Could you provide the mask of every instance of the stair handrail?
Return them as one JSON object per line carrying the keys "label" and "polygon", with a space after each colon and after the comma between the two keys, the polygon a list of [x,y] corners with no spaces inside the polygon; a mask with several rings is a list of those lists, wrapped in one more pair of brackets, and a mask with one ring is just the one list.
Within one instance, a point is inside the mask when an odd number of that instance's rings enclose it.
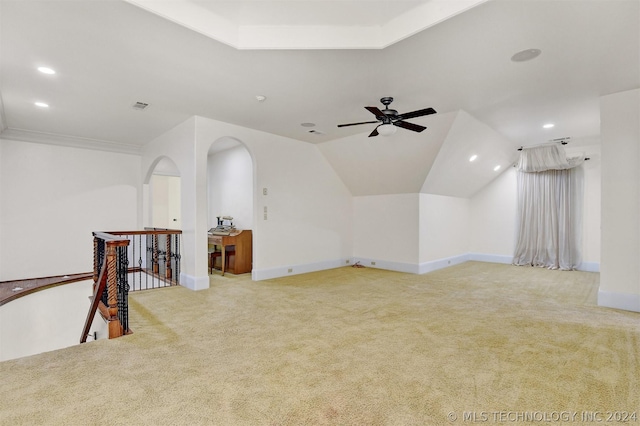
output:
{"label": "stair handrail", "polygon": [[[100,269],[99,275],[94,280],[94,291],[91,302],[90,308],[87,315],[81,336],[80,343],[85,343],[89,333],[92,323],[101,301],[103,292],[107,289],[108,295],[109,306],[107,308],[108,316],[116,322],[110,324],[109,334],[111,339],[112,334],[121,335],[125,332],[117,319],[118,315],[117,299],[116,292],[117,287],[116,268],[116,252],[118,247],[125,247],[129,245],[129,240],[112,234],[101,232],[93,232],[94,238],[94,248],[98,240],[103,240],[106,245],[105,254]],[[94,257],[97,253],[94,249]],[[97,258],[93,260],[97,263]]]}

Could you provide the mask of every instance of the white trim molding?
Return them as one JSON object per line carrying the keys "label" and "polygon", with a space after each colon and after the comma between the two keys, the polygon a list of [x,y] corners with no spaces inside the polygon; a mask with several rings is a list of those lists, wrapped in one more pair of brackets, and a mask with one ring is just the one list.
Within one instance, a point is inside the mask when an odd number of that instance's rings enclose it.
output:
{"label": "white trim molding", "polygon": [[423,274],[446,268],[452,266],[463,263],[470,260],[469,253],[460,255],[444,258],[419,264],[419,268],[418,273]]}
{"label": "white trim molding", "polygon": [[305,264],[291,265],[279,267],[263,269],[258,269],[254,268],[252,271],[252,280],[257,281],[288,276],[295,275],[324,270],[333,269],[345,266],[349,266],[353,264],[353,259],[341,259]]}
{"label": "white trim molding", "polygon": [[415,264],[400,262],[390,261],[377,259],[363,258],[354,258],[352,263],[356,264],[357,263],[365,267],[381,269],[415,274],[419,273],[419,265]]}
{"label": "white trim molding", "polygon": [[196,277],[194,276],[188,275],[184,273],[180,273],[180,285],[194,291],[203,290],[210,288],[210,283],[209,276]]}
{"label": "white trim molding", "polygon": [[469,253],[468,256],[469,256],[468,260],[472,261],[476,261],[492,263],[508,264],[512,264],[513,260],[513,256],[507,255],[486,254],[478,253]]}
{"label": "white trim molding", "polygon": [[109,141],[86,138],[25,130],[12,128],[8,128],[0,132],[0,139],[63,146],[95,150],[128,154],[140,155],[143,149],[139,146]]}
{"label": "white trim molding", "polygon": [[609,292],[601,290],[598,293],[598,298],[597,305],[601,307],[606,307],[618,309],[635,312],[640,312],[640,294],[632,294]]}

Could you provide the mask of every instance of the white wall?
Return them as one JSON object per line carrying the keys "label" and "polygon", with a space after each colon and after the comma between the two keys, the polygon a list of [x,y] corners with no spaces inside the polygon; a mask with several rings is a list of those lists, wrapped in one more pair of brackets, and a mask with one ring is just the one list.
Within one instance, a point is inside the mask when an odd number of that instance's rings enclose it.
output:
{"label": "white wall", "polygon": [[470,199],[429,194],[420,194],[419,205],[420,216],[419,221],[419,260],[421,273],[456,263],[464,261],[469,250],[470,210]]}
{"label": "white wall", "polygon": [[[517,177],[515,168],[509,166],[499,177],[471,198],[470,247],[470,259],[511,264],[517,236]],[[583,193],[583,207],[581,252],[582,262],[579,269],[589,271],[600,271],[600,219],[601,189],[600,185],[601,167],[600,143],[580,144],[579,140],[576,145],[564,148],[569,156],[580,153],[585,155],[591,159],[581,166],[584,180]]]}
{"label": "white wall", "polygon": [[[82,281],[63,285],[40,291],[20,298],[0,306],[0,361],[22,357],[63,348],[79,344],[84,324],[89,307],[89,298],[92,294],[93,281]],[[108,337],[108,331],[106,323],[98,312],[90,330],[90,336],[96,331],[99,339]],[[92,342],[92,336],[87,341]]]}
{"label": "white wall", "polygon": [[[207,274],[196,275],[196,271],[207,270],[207,259],[205,254],[203,260],[193,253],[196,242],[196,223],[198,219],[198,214],[204,214],[204,220],[206,224],[206,212],[199,213],[196,208],[197,202],[196,195],[199,189],[196,184],[195,143],[195,117],[192,117],[144,146],[142,157],[142,172],[145,177],[145,183],[149,182],[157,164],[166,161],[165,157],[172,161],[177,167],[176,173],[180,175],[181,179],[180,195],[181,199],[182,249],[180,284],[193,289],[208,288],[209,283]],[[206,181],[205,183],[202,198],[206,199]],[[150,222],[143,225],[150,226]]]}
{"label": "white wall", "polygon": [[93,244],[92,231],[104,231],[137,229],[139,220],[140,156],[33,143],[0,140],[0,170],[1,194],[0,217],[2,265],[0,280],[9,280],[87,272],[91,271],[93,266]]}
{"label": "white wall", "polygon": [[601,252],[601,195],[602,161],[600,140],[598,139],[597,144],[583,145],[571,143],[565,147],[568,157],[578,153],[583,154],[590,159],[581,166],[584,181],[583,194],[583,215],[582,238],[582,247],[581,251],[582,263],[579,269],[596,272],[600,270]]}
{"label": "white wall", "polygon": [[[253,161],[254,173],[254,206],[253,241],[254,254],[253,263],[253,279],[261,279],[322,269],[344,265],[351,253],[351,221],[352,197],[343,183],[315,145],[310,144],[213,120],[197,117],[197,142],[196,165],[198,172],[198,181],[203,183],[197,206],[197,210],[207,215],[207,156],[212,143],[230,137],[236,139],[246,146]],[[206,274],[207,224],[205,220],[198,224],[199,234],[196,254],[203,260],[200,274]],[[262,188],[267,188],[268,195],[263,195]],[[262,216],[267,206],[267,220]]]}
{"label": "white wall", "polygon": [[390,195],[376,195],[353,197],[353,260],[365,266],[417,273],[419,241],[419,194],[394,194]]}
{"label": "white wall", "polygon": [[[3,279],[2,271],[4,270],[3,264],[4,264],[3,248],[3,244],[1,242],[4,236],[3,229],[2,210],[2,206],[4,203],[5,196],[4,192],[3,177],[2,169],[3,159],[3,144],[0,138],[0,281],[4,280]],[[0,115],[0,130],[3,124],[1,114]]]}
{"label": "white wall", "polygon": [[217,216],[232,216],[234,226],[239,229],[253,229],[254,210],[253,205],[254,196],[253,191],[253,166],[251,157],[245,146],[237,146],[208,156],[208,181],[209,213],[208,228],[215,227],[217,223]]}
{"label": "white wall", "polygon": [[601,98],[602,180],[602,235],[600,289],[598,299],[599,305],[640,312],[640,126],[640,88],[629,91],[608,95]]}
{"label": "white wall", "polygon": [[[351,253],[351,196],[326,160],[314,145],[305,143],[201,117],[193,117],[145,146],[143,157],[143,170],[150,170],[157,159],[165,155],[177,164],[182,178],[183,266],[180,283],[192,289],[208,288],[209,282],[207,263],[208,197],[208,155],[211,145],[217,141],[233,137],[245,145],[252,159],[253,169],[253,187],[261,190],[254,191],[253,228],[253,279],[260,279],[343,265]],[[263,219],[263,208],[268,207],[268,220]],[[262,188],[268,188],[268,195],[262,195]]]}
{"label": "white wall", "polygon": [[517,195],[516,174],[515,168],[507,166],[507,169],[490,184],[477,193],[470,201],[470,236],[469,250],[475,257],[479,257],[485,260],[498,262],[511,263],[516,240]]}

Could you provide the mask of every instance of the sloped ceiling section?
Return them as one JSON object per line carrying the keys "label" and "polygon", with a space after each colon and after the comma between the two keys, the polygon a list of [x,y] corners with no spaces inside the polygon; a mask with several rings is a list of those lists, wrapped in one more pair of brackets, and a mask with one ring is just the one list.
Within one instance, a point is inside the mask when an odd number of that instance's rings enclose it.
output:
{"label": "sloped ceiling section", "polygon": [[[517,158],[517,149],[512,143],[492,129],[466,112],[461,111],[434,115],[418,120],[412,120],[429,128],[418,136],[402,129],[389,137],[367,137],[373,126],[365,133],[319,144],[318,147],[353,195],[358,196],[410,193],[425,193],[465,198],[472,196],[515,162]],[[468,161],[472,155],[478,156],[473,162]],[[499,170],[493,170],[499,165]]]}
{"label": "sloped ceiling section", "polygon": [[457,114],[455,112],[434,115],[416,119],[410,121],[428,128],[419,134],[400,128],[394,135],[388,136],[367,137],[374,128],[375,124],[362,126],[367,132],[320,144],[318,147],[354,196],[393,194],[404,193],[418,193],[424,182]]}
{"label": "sloped ceiling section", "polygon": [[[469,198],[510,167],[516,161],[518,154],[517,148],[508,140],[485,124],[479,121],[466,112],[461,110],[456,115],[455,119],[431,167],[428,175],[420,192],[425,193],[465,198]],[[470,162],[471,156],[476,156],[474,160]]]}

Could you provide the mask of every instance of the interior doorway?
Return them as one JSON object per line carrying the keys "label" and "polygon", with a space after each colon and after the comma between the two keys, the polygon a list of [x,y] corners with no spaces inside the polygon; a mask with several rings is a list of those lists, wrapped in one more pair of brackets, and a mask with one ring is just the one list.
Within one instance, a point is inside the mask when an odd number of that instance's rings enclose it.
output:
{"label": "interior doorway", "polygon": [[145,184],[145,207],[144,205],[145,226],[170,229],[182,229],[181,212],[181,181],[180,172],[177,166],[172,160],[167,157],[160,157],[147,175],[148,180]]}
{"label": "interior doorway", "polygon": [[[209,259],[210,273],[219,268],[224,275],[225,271],[223,260],[228,261],[228,271],[234,274],[242,274],[251,272],[253,268],[254,184],[253,160],[246,146],[234,138],[226,137],[214,142],[209,149],[207,161],[208,199],[208,224],[211,234],[209,238]],[[220,258],[220,262],[215,261]]]}
{"label": "interior doorway", "polygon": [[150,184],[152,204],[151,209],[152,215],[151,222],[151,226],[156,228],[181,229],[181,219],[180,190],[181,178],[174,176],[154,175],[151,178]]}
{"label": "interior doorway", "polygon": [[243,144],[232,138],[222,138],[212,144],[208,153],[208,220],[209,228],[217,226],[217,217],[228,216],[233,217],[233,224],[236,228],[249,230],[253,229],[254,207],[254,190],[253,161],[249,152]]}

